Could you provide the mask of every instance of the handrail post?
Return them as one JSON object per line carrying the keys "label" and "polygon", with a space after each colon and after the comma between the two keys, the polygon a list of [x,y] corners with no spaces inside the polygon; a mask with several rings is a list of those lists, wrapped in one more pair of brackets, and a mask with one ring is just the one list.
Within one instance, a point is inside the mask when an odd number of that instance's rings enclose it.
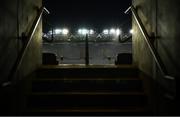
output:
{"label": "handrail post", "polygon": [[88,38],[88,34],[86,34],[85,41],[85,64],[88,65],[89,65],[89,49]]}

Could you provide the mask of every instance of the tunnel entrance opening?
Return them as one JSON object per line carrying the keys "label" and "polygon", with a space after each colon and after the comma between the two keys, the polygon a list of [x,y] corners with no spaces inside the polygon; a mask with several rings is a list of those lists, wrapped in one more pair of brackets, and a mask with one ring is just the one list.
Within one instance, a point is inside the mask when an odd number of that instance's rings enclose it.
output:
{"label": "tunnel entrance opening", "polygon": [[[119,2],[112,1],[105,3],[103,1],[99,2],[90,1],[86,0],[83,4],[79,5],[78,0],[71,3],[67,0],[63,2],[52,0],[53,7],[48,8],[51,12],[50,20],[43,19],[44,34],[43,35],[43,64],[42,66],[41,55],[42,14],[48,12],[44,4],[42,7],[42,0],[14,0],[16,1],[3,0],[1,6],[2,6],[0,11],[2,15],[0,22],[1,25],[0,30],[2,42],[0,48],[2,55],[0,59],[1,65],[1,76],[0,80],[1,86],[0,90],[1,96],[1,106],[0,115],[72,115],[74,114],[81,115],[85,114],[96,115],[176,115],[177,110],[176,106],[177,98],[176,87],[180,71],[177,69],[179,64],[178,53],[174,54],[175,50],[179,50],[178,40],[179,40],[178,30],[178,13],[173,11],[178,11],[178,4],[169,0],[164,1],[154,0],[147,0],[133,1],[133,5],[128,8],[127,12],[131,10],[133,18],[132,22],[134,31],[133,36],[133,65],[131,64],[132,60],[131,51],[131,29],[127,36],[126,28],[130,29],[128,25],[131,20],[125,20],[122,15],[118,14],[120,9],[124,11],[129,5],[124,9],[120,6]],[[46,27],[45,21],[52,23],[51,28]],[[173,8],[171,11],[167,8]]]}
{"label": "tunnel entrance opening", "polygon": [[[54,0],[53,2],[47,1],[43,1],[44,6],[52,12],[49,16],[44,16],[43,19],[43,62],[49,64],[67,65],[68,64],[72,65],[72,64],[106,65],[115,65],[119,54],[126,53],[131,54],[132,52],[131,33],[129,32],[131,29],[131,15],[125,15],[124,12],[129,5],[131,4],[131,0],[125,1],[121,4],[117,1],[112,1],[108,3],[101,1],[92,1],[87,4],[81,1],[71,1],[70,7],[68,2],[64,2],[60,4],[59,1]],[[86,34],[87,36],[88,42],[86,42]],[[127,41],[120,41],[124,39]]]}

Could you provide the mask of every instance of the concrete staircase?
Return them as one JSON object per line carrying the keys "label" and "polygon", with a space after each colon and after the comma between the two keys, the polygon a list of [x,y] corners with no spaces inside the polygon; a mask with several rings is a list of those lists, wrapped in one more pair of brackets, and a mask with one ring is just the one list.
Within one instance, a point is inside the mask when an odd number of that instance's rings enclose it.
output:
{"label": "concrete staircase", "polygon": [[147,107],[148,105],[148,100],[146,95],[143,90],[143,85],[142,81],[139,77],[139,73],[137,69],[131,65],[110,66],[110,65],[103,66],[93,65],[86,66],[80,65],[62,65],[60,66],[43,66],[36,71],[36,76],[32,79],[31,90],[27,97],[26,102],[26,110],[25,115],[147,115],[148,111]]}

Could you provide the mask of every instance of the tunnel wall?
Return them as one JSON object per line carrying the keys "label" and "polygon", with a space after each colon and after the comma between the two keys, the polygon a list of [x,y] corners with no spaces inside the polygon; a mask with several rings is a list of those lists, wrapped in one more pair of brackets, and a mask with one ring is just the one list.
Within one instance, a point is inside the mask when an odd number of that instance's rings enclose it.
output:
{"label": "tunnel wall", "polygon": [[[41,20],[35,32],[35,33],[31,42],[28,47],[16,76],[18,76],[13,79],[10,79],[11,82],[10,85],[5,85],[9,79],[8,77],[13,66],[19,54],[23,47],[23,42],[21,37],[23,33],[28,34],[37,14],[37,8],[40,8],[42,5],[42,0],[1,0],[0,5],[0,56],[0,110],[0,115],[18,115],[18,114],[23,106],[20,105],[24,104],[23,99],[23,94],[21,90],[25,90],[23,86],[23,88],[19,85],[21,81],[39,66],[42,62],[42,49],[41,44],[42,38],[41,40],[42,25]],[[19,87],[20,90],[18,90]]]}
{"label": "tunnel wall", "polygon": [[[152,78],[145,82],[152,82],[149,89],[151,89],[151,94],[155,96],[153,102],[157,103],[155,106],[157,113],[162,115],[172,113],[175,109],[171,107],[174,106],[169,100],[176,100],[176,84],[178,79],[180,75],[180,60],[179,62],[180,54],[178,51],[180,50],[180,34],[179,30],[180,24],[180,15],[179,13],[180,9],[179,5],[180,1],[178,0],[133,0],[132,4],[134,5],[139,16],[145,28],[155,47],[167,70],[169,75],[175,77],[175,80],[165,79],[159,70],[145,41],[143,36],[140,31],[135,20],[134,21],[134,17],[132,21],[133,31],[134,29],[133,38],[133,62],[143,73]],[[164,97],[169,97],[165,99]],[[154,41],[153,40],[155,36]]]}
{"label": "tunnel wall", "polygon": [[[37,14],[37,8],[40,8],[42,4],[42,0],[1,0],[0,9],[0,15],[1,13],[0,20],[0,56],[1,54],[0,61],[0,83],[6,81],[10,72],[10,71],[18,56],[22,48],[23,44],[21,36],[23,32],[27,35]],[[42,28],[41,21],[40,23],[31,42],[29,47],[28,48],[20,68],[18,72],[18,76],[22,76],[23,77],[27,75],[32,71],[39,65],[41,64],[41,26]]]}

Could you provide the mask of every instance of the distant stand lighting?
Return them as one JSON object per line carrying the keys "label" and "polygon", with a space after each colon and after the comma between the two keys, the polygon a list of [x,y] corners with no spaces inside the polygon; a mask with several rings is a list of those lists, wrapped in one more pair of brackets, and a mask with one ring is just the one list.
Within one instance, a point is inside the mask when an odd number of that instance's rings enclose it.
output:
{"label": "distant stand lighting", "polygon": [[110,34],[115,34],[116,32],[116,30],[114,29],[110,29]]}
{"label": "distant stand lighting", "polygon": [[89,32],[89,34],[92,34],[90,35],[94,34],[94,30],[90,29]]}
{"label": "distant stand lighting", "polygon": [[63,35],[67,35],[69,32],[69,30],[67,29],[63,29],[62,32]]}
{"label": "distant stand lighting", "polygon": [[78,34],[82,34],[82,29],[79,29],[78,32]]}
{"label": "distant stand lighting", "polygon": [[84,35],[88,34],[88,30],[86,29],[82,29],[82,35]]}
{"label": "distant stand lighting", "polygon": [[103,30],[103,34],[108,35],[109,34],[109,30],[108,29],[104,29],[106,30]]}
{"label": "distant stand lighting", "polygon": [[108,34],[113,35],[117,35],[118,36],[122,34],[122,30],[113,28],[109,30],[107,29],[103,30],[103,34],[108,35]]}
{"label": "distant stand lighting", "polygon": [[79,29],[78,32],[78,34],[83,35],[90,34],[94,34],[94,30],[90,29],[91,30],[85,29]]}
{"label": "distant stand lighting", "polygon": [[[54,33],[55,31],[55,34],[61,34],[62,32],[62,30],[60,29],[55,29]],[[51,30],[51,32],[52,32],[52,31]]]}
{"label": "distant stand lighting", "polygon": [[133,32],[133,29],[130,29],[129,32],[131,34],[133,34],[134,30]]}
{"label": "distant stand lighting", "polygon": [[[55,29],[53,32],[55,35],[64,34],[62,35],[67,35],[69,32],[69,30],[64,28],[65,29]],[[52,34],[52,31],[50,31],[47,33],[51,35]]]}
{"label": "distant stand lighting", "polygon": [[116,29],[116,35],[118,36],[122,34],[122,31],[120,29]]}

